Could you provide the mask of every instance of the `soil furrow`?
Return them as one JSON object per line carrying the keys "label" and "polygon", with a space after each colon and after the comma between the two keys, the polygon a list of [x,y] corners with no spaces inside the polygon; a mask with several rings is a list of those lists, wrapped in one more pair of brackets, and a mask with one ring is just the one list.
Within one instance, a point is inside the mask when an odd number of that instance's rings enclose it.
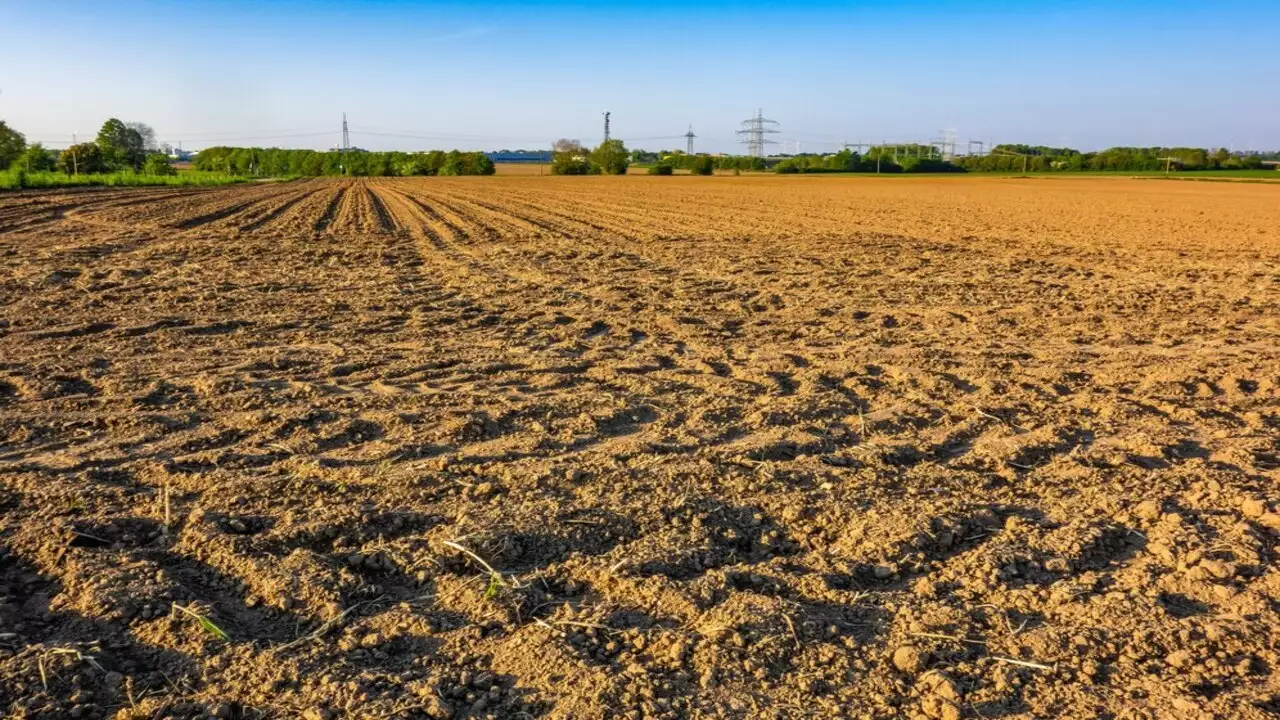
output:
{"label": "soil furrow", "polygon": [[1071,716],[1261,716],[1276,705],[1280,448],[1274,440],[1280,396],[1280,209],[1274,187],[1103,179],[498,177],[332,178],[207,190],[0,193],[0,715],[20,717],[331,717],[654,718]]}
{"label": "soil furrow", "polygon": [[313,229],[319,232],[327,231],[334,222],[338,215],[341,207],[345,205],[349,189],[348,185],[342,184],[331,198],[328,203],[318,217],[313,221]]}
{"label": "soil furrow", "polygon": [[298,188],[297,193],[273,205],[267,205],[265,209],[250,218],[248,222],[239,225],[238,229],[242,231],[254,231],[259,229],[286,214],[296,206],[320,192],[321,188],[315,187]]}

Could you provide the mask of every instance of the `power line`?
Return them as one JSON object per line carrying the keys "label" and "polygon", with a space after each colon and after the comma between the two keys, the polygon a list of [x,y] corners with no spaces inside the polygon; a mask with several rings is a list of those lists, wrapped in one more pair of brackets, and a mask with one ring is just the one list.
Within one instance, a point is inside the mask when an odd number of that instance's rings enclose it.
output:
{"label": "power line", "polygon": [[669,136],[632,137],[623,139],[627,142],[636,142],[662,140],[679,140],[687,137],[687,135],[671,135]]}
{"label": "power line", "polygon": [[262,136],[284,136],[297,133],[306,134],[323,133],[331,133],[331,130],[321,130],[313,128],[276,128],[274,129],[251,129],[245,130],[170,132],[165,134],[172,137],[181,136],[237,136],[246,135],[255,137]]}
{"label": "power line", "polygon": [[408,139],[465,141],[476,142],[530,142],[543,143],[546,138],[520,137],[479,136],[473,135],[432,135],[408,132],[381,132],[363,129],[355,126],[352,130],[356,135]]}
{"label": "power line", "polygon": [[[396,137],[423,137],[431,139],[446,138],[477,139],[481,140],[494,138],[499,136],[491,136],[461,133],[456,133],[437,135],[431,135],[418,130],[406,130],[402,128],[393,128],[365,125],[359,125],[352,128],[356,132],[362,134],[379,134]],[[539,137],[537,141],[542,142],[543,138]]]}
{"label": "power line", "polygon": [[[174,133],[167,133],[164,141],[194,142],[222,142],[248,140],[259,140],[327,136],[333,135],[333,130],[326,131],[270,135],[222,135],[202,137],[189,137],[190,134]],[[66,143],[65,141],[52,139],[66,136],[62,134],[44,133],[40,134],[24,133],[25,137],[56,144]]]}
{"label": "power line", "polygon": [[[465,135],[436,135],[402,131],[377,131],[358,126],[351,127],[351,132],[360,136],[386,137],[404,139],[443,140],[479,142],[544,142],[543,138],[503,136]],[[668,135],[620,138],[627,142],[634,142],[684,139],[686,135]],[[616,139],[611,133],[609,138]]]}
{"label": "power line", "polygon": [[[221,142],[251,140],[258,140],[281,139],[326,136],[331,136],[335,133],[331,130],[324,131],[276,135],[242,136],[198,137],[195,138],[183,136],[180,141],[187,142]],[[177,138],[176,134],[170,134],[169,137]]]}
{"label": "power line", "polygon": [[801,144],[812,146],[818,146],[842,148],[851,145],[847,142],[825,141],[818,141],[804,138],[806,136],[790,136],[781,139],[781,144],[785,146],[789,145],[798,146]]}

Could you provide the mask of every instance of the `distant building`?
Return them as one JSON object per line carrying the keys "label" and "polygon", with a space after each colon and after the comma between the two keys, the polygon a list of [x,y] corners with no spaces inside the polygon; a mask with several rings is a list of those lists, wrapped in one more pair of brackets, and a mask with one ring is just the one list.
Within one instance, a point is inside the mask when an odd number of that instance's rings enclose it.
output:
{"label": "distant building", "polygon": [[168,156],[171,160],[179,162],[187,162],[192,160],[198,152],[187,151],[180,148],[171,148],[168,154]]}
{"label": "distant building", "polygon": [[484,153],[495,163],[537,163],[550,162],[553,158],[553,153],[546,151],[514,150],[500,150],[500,151]]}

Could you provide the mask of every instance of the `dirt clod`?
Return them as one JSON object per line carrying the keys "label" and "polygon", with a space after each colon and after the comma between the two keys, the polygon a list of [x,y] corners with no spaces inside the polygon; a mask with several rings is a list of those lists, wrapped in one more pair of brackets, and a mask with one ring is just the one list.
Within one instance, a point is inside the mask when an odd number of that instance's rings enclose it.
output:
{"label": "dirt clod", "polygon": [[1247,518],[1259,518],[1266,514],[1269,510],[1267,503],[1263,499],[1251,498],[1242,502],[1240,506],[1241,513]]}
{"label": "dirt clod", "polygon": [[892,661],[895,668],[904,673],[911,674],[917,673],[923,669],[927,660],[926,655],[914,646],[906,645],[898,648],[893,652]]}
{"label": "dirt clod", "polygon": [[1154,500],[1146,500],[1134,507],[1134,515],[1143,520],[1150,521],[1155,521],[1161,519],[1163,512],[1162,502]]}

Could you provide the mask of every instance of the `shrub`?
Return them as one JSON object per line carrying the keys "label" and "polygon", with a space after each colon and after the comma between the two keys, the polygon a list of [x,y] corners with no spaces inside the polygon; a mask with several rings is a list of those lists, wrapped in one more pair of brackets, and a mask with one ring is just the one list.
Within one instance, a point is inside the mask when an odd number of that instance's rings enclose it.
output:
{"label": "shrub", "polygon": [[838,172],[851,172],[857,169],[858,164],[860,157],[846,147],[840,151],[830,156],[825,159],[825,169],[829,171]]}
{"label": "shrub", "polygon": [[59,172],[32,172],[16,169],[0,174],[0,189],[69,187],[78,186],[209,186],[245,182],[246,178],[215,173],[189,172],[171,176],[153,176],[126,171],[108,174],[82,174],[75,175]]}
{"label": "shrub", "polygon": [[584,151],[566,151],[555,153],[550,168],[551,175],[585,175],[589,173],[590,167]]}
{"label": "shrub", "polygon": [[177,175],[177,171],[170,163],[168,157],[162,154],[151,154],[146,157],[143,166],[143,174],[154,176],[170,176]]}
{"label": "shrub", "polygon": [[901,171],[908,173],[935,173],[963,171],[962,169],[948,162],[934,158],[926,158],[906,157],[901,159],[900,163]]}
{"label": "shrub", "polygon": [[673,169],[671,165],[663,163],[659,163],[650,167],[647,172],[650,175],[658,175],[669,176],[673,174]]}
{"label": "shrub", "polygon": [[28,147],[18,158],[13,161],[13,167],[29,172],[45,172],[55,170],[56,162],[54,155],[46,150],[41,144],[37,143]]}
{"label": "shrub", "polygon": [[689,160],[688,165],[690,172],[694,175],[709,176],[713,174],[714,170],[714,161],[711,157],[704,155],[699,155]]}
{"label": "shrub", "polygon": [[472,153],[473,157],[472,174],[479,175],[494,175],[496,171],[496,167],[492,159],[482,153]]}
{"label": "shrub", "polygon": [[82,143],[69,147],[60,153],[58,161],[58,168],[68,174],[97,174],[107,172],[108,168],[103,156],[101,148],[96,143]]}
{"label": "shrub", "polygon": [[458,176],[468,174],[467,169],[466,162],[461,153],[455,150],[447,152],[443,165],[439,169],[438,174],[442,176]]}
{"label": "shrub", "polygon": [[433,172],[425,158],[418,156],[403,159],[395,165],[395,171],[397,175],[406,177],[413,176],[423,176],[432,174]]}
{"label": "shrub", "polygon": [[589,160],[591,174],[600,174],[621,175],[626,174],[630,161],[630,155],[621,140],[607,140],[590,153]]}

